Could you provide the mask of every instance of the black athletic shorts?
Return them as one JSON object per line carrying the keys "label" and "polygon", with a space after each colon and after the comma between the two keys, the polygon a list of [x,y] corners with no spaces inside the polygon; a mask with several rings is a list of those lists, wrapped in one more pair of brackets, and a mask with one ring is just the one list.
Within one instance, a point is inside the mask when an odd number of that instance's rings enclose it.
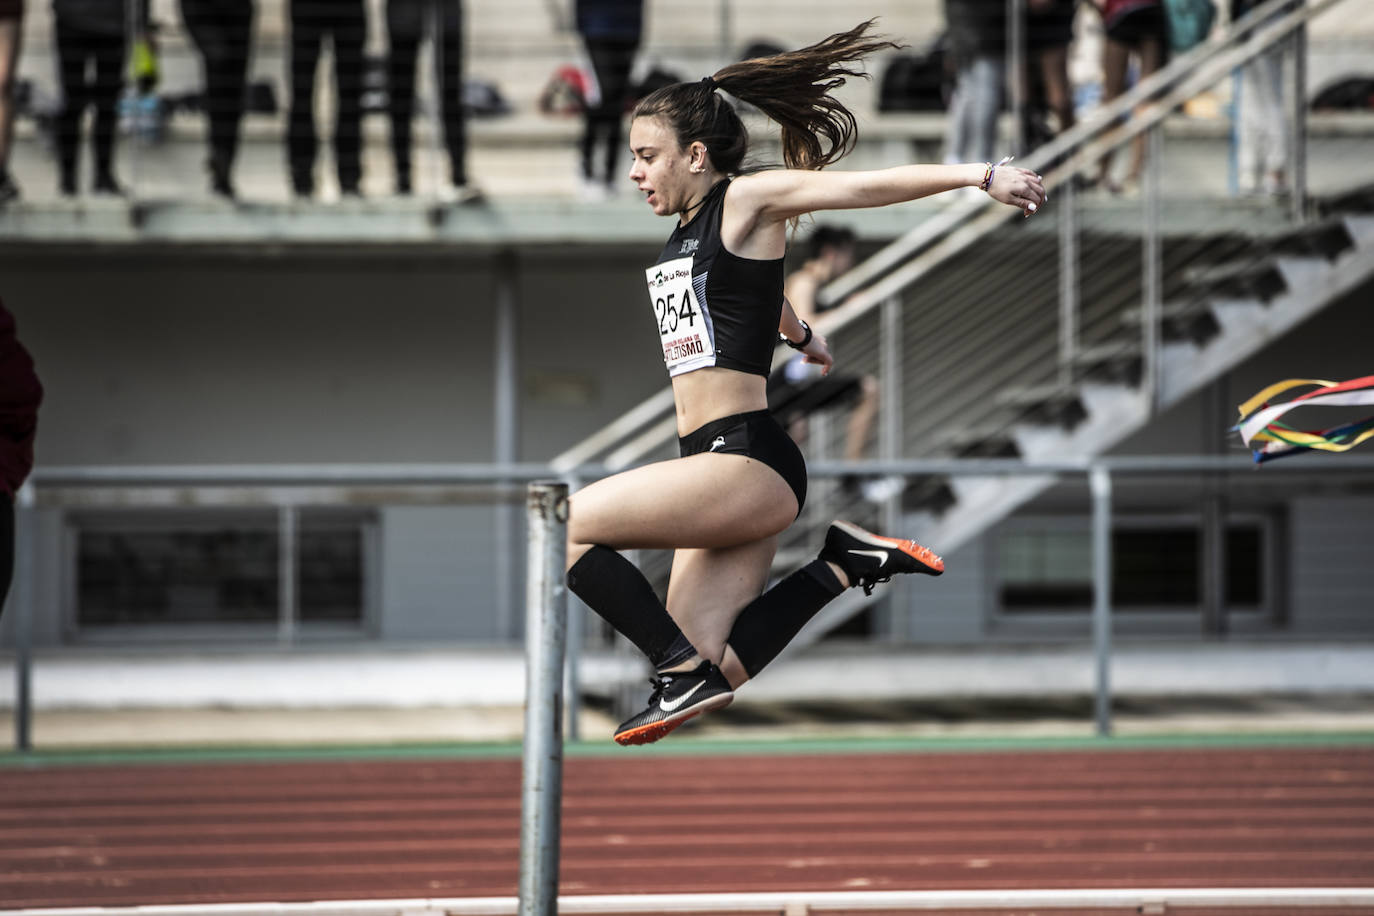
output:
{"label": "black athletic shorts", "polygon": [[807,490],[807,475],[804,458],[796,445],[767,409],[723,417],[709,422],[679,439],[681,457],[707,452],[743,455],[762,462],[780,475],[796,495],[799,515],[804,504]]}

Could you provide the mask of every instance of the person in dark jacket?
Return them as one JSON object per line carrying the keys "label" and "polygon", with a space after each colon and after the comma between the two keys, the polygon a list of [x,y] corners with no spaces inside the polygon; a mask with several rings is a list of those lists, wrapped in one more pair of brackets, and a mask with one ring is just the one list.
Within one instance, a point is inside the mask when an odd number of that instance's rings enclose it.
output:
{"label": "person in dark jacket", "polygon": [[181,0],[181,13],[187,29],[203,60],[203,97],[208,126],[209,154],[208,164],[213,192],[231,199],[235,196],[232,180],[232,169],[239,143],[241,120],[244,112],[254,10],[254,0]]}
{"label": "person in dark jacket", "polygon": [[78,164],[81,120],[88,105],[95,108],[93,133],[94,169],[93,190],[99,194],[122,194],[113,170],[118,99],[124,83],[124,72],[131,25],[135,32],[142,32],[148,21],[147,0],[135,0],[132,24],[125,3],[120,0],[53,0],[54,34],[64,103],[57,120],[56,138],[59,164],[59,191],[69,197],[78,192]]}
{"label": "person in dark jacket", "polygon": [[[622,121],[631,93],[630,76],[643,28],[643,0],[577,0],[576,21],[594,71],[599,88],[598,104],[586,106],[581,151],[582,178],[587,196],[597,198],[609,196],[618,178],[617,164],[622,142]],[[598,143],[605,143],[599,170],[595,160]]]}
{"label": "person in dark jacket", "polygon": [[30,472],[33,462],[33,446],[37,423],[37,411],[43,395],[43,390],[35,373],[32,360],[16,336],[14,319],[0,301],[0,611],[2,611],[12,578],[14,547],[14,496]]}

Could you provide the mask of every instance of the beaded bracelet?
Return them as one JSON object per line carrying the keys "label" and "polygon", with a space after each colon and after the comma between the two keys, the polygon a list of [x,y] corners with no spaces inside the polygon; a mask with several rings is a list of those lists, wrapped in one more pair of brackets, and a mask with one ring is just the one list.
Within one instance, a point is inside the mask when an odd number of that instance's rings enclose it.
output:
{"label": "beaded bracelet", "polygon": [[1013,157],[1007,156],[995,164],[989,162],[985,163],[985,173],[983,178],[978,187],[980,191],[988,192],[991,187],[996,168],[1011,161]]}

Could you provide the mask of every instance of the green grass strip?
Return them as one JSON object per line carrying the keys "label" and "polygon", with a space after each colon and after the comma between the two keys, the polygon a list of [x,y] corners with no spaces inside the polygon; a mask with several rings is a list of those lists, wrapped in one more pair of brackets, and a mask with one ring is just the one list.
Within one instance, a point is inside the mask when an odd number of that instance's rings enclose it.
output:
{"label": "green grass strip", "polygon": [[[776,739],[702,738],[682,737],[646,747],[622,748],[609,741],[568,743],[565,747],[565,758],[602,757],[768,755],[893,753],[1080,751],[1188,750],[1272,748],[1374,747],[1374,731],[1349,732],[1282,732],[1154,734],[1109,737],[1077,736],[1000,737],[882,737]],[[489,759],[520,758],[520,743],[491,743],[143,748],[13,752],[0,753],[0,767],[19,768],[104,765],[370,761],[425,759]]]}

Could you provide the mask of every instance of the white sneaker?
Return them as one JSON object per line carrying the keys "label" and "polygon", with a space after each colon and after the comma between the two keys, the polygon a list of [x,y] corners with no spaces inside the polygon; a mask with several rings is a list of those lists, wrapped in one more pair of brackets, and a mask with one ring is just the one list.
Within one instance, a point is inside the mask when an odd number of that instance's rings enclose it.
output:
{"label": "white sneaker", "polygon": [[586,178],[581,178],[579,186],[579,199],[584,202],[593,203],[608,201],[613,193],[611,189],[606,183]]}
{"label": "white sneaker", "polygon": [[905,486],[905,480],[900,477],[891,476],[867,481],[862,485],[862,494],[865,500],[875,503],[882,503],[901,492]]}

